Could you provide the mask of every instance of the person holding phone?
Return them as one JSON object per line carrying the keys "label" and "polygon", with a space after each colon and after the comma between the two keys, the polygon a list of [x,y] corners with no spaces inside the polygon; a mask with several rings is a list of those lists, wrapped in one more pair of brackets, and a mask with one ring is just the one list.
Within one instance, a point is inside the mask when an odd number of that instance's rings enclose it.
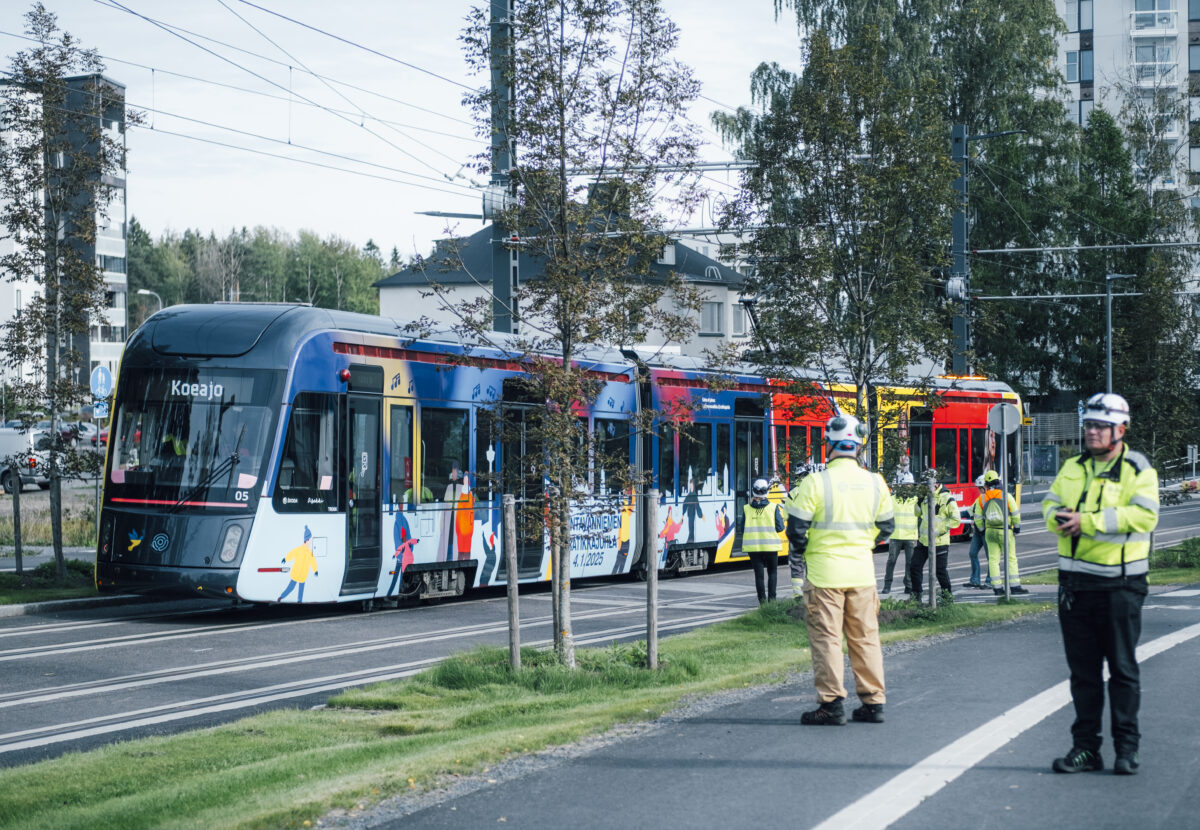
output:
{"label": "person holding phone", "polygon": [[1128,404],[1120,395],[1099,392],[1088,400],[1082,417],[1086,451],[1064,463],[1041,506],[1047,527],[1058,537],[1059,615],[1076,717],[1071,729],[1074,744],[1068,753],[1052,762],[1054,772],[1067,773],[1103,770],[1101,729],[1105,695],[1103,671],[1106,662],[1111,676],[1108,685],[1112,738],[1115,751],[1114,774],[1135,775],[1140,767],[1138,719],[1140,676],[1135,652],[1140,635],[1142,605],[1147,594],[1150,536],[1159,518],[1158,474],[1145,456],[1128,448],[1123,440],[1130,421]]}

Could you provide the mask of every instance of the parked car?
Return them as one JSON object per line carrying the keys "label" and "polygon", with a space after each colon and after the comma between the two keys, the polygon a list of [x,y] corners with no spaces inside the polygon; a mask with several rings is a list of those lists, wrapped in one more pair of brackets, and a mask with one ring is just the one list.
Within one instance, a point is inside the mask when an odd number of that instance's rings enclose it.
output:
{"label": "parked car", "polygon": [[93,446],[106,446],[109,434],[109,427],[103,427],[91,436],[90,440]]}
{"label": "parked car", "polygon": [[44,489],[50,486],[39,444],[45,442],[45,434],[36,430],[25,433],[13,428],[0,428],[0,485],[6,493],[12,493],[17,486],[8,460],[16,459],[19,472],[18,476],[22,489],[32,483]]}

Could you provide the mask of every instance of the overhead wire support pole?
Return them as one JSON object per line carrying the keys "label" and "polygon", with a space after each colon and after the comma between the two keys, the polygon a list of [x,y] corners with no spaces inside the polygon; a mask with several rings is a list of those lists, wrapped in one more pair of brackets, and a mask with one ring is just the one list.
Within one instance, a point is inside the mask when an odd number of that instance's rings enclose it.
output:
{"label": "overhead wire support pole", "polygon": [[514,288],[517,281],[517,257],[506,243],[509,237],[499,220],[499,215],[507,206],[512,187],[510,172],[514,162],[514,149],[511,143],[509,121],[511,116],[513,91],[506,77],[513,50],[514,0],[491,0],[490,11],[491,42],[490,63],[492,96],[491,105],[491,179],[484,199],[483,216],[492,220],[492,251],[493,331],[512,333],[515,326],[513,300]]}
{"label": "overhead wire support pole", "polygon": [[1025,130],[1014,130],[972,135],[968,135],[966,124],[956,124],[952,126],[951,141],[951,158],[959,167],[959,176],[952,185],[957,194],[956,206],[952,216],[952,249],[951,275],[946,287],[948,297],[959,302],[953,318],[953,336],[952,373],[959,376],[969,374],[967,355],[970,349],[970,278],[967,246],[969,231],[967,214],[969,165],[968,143],[972,141],[1017,134],[1025,134]]}

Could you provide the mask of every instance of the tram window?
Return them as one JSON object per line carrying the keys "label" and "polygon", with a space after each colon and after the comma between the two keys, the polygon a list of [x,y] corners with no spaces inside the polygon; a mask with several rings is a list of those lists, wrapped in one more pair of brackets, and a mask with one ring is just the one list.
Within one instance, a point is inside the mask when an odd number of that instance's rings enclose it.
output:
{"label": "tram window", "polygon": [[968,477],[964,481],[973,481],[986,471],[985,451],[987,447],[987,430],[983,429],[969,429],[971,436],[971,469]]}
{"label": "tram window", "polygon": [[274,507],[280,512],[299,512],[332,511],[340,509],[340,489],[337,485],[337,411],[335,398],[331,395],[305,392],[297,395],[292,407],[274,498]]}
{"label": "tram window", "polygon": [[[416,495],[414,491],[414,471],[412,453],[412,408],[408,406],[392,405],[390,409],[390,438],[389,442],[390,460],[390,491],[392,500],[404,503],[414,503]],[[420,501],[432,501],[432,494],[425,498],[423,493]]]}
{"label": "tram window", "polygon": [[434,499],[438,501],[456,501],[466,468],[469,446],[468,411],[425,407],[421,413],[421,454],[422,488],[430,490]]}
{"label": "tram window", "polygon": [[501,438],[499,428],[499,419],[494,411],[480,408],[476,410],[475,449],[474,473],[471,482],[477,500],[491,501],[494,493],[500,492],[501,488],[498,469]]}
{"label": "tram window", "polygon": [[711,424],[695,423],[682,428],[679,435],[679,478],[680,490],[686,494],[691,492],[707,494],[707,486],[711,470],[711,452],[712,428]]}
{"label": "tram window", "polygon": [[930,468],[932,461],[932,412],[927,408],[915,408],[910,409],[909,420],[910,443],[909,448],[910,470],[915,476],[919,476]]}
{"label": "tram window", "polygon": [[949,429],[936,429],[935,434],[935,455],[934,462],[937,468],[941,482],[946,483],[952,482],[957,470],[956,454],[957,450],[957,430]]}
{"label": "tram window", "polygon": [[959,438],[958,465],[958,482],[968,482],[972,481],[970,474],[969,430],[965,429],[957,430]]}
{"label": "tram window", "polygon": [[677,432],[664,424],[659,436],[659,464],[658,487],[664,497],[668,494],[675,496],[675,444],[678,439]]}
{"label": "tram window", "polygon": [[771,473],[785,482],[787,480],[788,456],[788,425],[778,424],[774,426],[773,450],[770,465]]}
{"label": "tram window", "polygon": [[594,450],[595,492],[599,495],[615,494],[629,487],[630,472],[629,425],[627,421],[621,420],[596,418],[594,422]]}
{"label": "tram window", "polygon": [[717,424],[716,464],[717,486],[719,491],[724,494],[729,494],[729,484],[728,479],[731,460],[730,446],[731,440],[731,430],[729,424]]}

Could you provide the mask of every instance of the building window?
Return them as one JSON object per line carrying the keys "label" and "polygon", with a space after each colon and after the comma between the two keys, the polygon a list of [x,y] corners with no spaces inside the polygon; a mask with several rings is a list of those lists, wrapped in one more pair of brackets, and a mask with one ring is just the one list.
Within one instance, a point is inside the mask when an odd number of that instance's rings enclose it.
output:
{"label": "building window", "polygon": [[720,302],[707,302],[702,304],[701,325],[700,334],[705,335],[720,335],[724,333],[723,321],[724,313],[724,304]]}
{"label": "building window", "polygon": [[1066,0],[1065,13],[1065,17],[1064,21],[1067,25],[1067,29],[1070,33],[1078,30],[1078,0]]}
{"label": "building window", "polygon": [[1200,20],[1200,0],[1189,0],[1188,5],[1188,14],[1189,20]]}
{"label": "building window", "polygon": [[1078,110],[1079,126],[1086,127],[1094,105],[1094,100],[1082,100],[1078,102]]}
{"label": "building window", "polygon": [[1200,46],[1196,45],[1189,45],[1189,72],[1200,72]]}
{"label": "building window", "polygon": [[1093,0],[1080,0],[1079,4],[1078,19],[1078,31],[1089,31],[1093,29]]}
{"label": "building window", "polygon": [[120,273],[125,274],[125,258],[113,256],[97,254],[96,262],[104,272]]}
{"label": "building window", "polygon": [[1079,73],[1078,69],[1079,59],[1079,51],[1068,51],[1066,54],[1066,81],[1069,83],[1075,83],[1079,81]]}
{"label": "building window", "polygon": [[21,289],[15,289],[15,308],[18,312],[22,310],[22,293]]}
{"label": "building window", "polygon": [[732,308],[732,325],[731,332],[734,337],[744,337],[748,335],[748,324],[746,307],[741,303],[735,303]]}
{"label": "building window", "polygon": [[1200,147],[1189,147],[1189,168],[1193,171],[1200,171]]}

